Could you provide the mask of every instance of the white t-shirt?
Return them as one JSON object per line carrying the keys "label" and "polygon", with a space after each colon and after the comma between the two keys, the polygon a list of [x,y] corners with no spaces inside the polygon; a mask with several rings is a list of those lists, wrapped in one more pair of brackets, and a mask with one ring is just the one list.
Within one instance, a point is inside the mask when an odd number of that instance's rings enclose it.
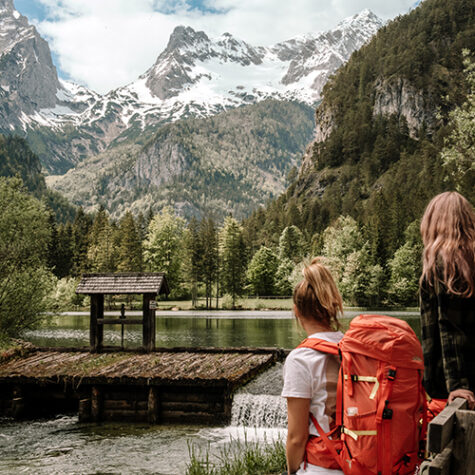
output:
{"label": "white t-shirt", "polygon": [[[310,399],[310,410],[325,432],[328,432],[336,410],[336,391],[338,378],[339,364],[338,357],[317,351],[310,348],[296,348],[290,352],[285,361],[283,372],[284,385],[282,392],[282,397],[290,397]],[[335,475],[344,473],[339,470],[334,470],[309,464],[304,471],[303,462],[297,473],[299,475],[321,474]],[[342,332],[323,332],[312,334],[308,338],[317,338],[331,342],[338,343],[343,336]],[[309,434],[319,435],[315,427],[309,417]]]}

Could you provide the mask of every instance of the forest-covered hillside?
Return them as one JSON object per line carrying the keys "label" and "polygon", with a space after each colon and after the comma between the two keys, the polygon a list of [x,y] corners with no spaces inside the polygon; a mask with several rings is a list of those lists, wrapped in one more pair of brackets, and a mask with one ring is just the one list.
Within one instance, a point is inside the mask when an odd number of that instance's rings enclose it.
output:
{"label": "forest-covered hillside", "polygon": [[209,118],[180,120],[162,127],[143,145],[122,145],[86,160],[63,176],[51,181],[51,185],[74,203],[83,206],[86,211],[96,210],[102,205],[114,217],[122,217],[128,209],[136,215],[141,212],[146,213],[150,210],[157,212],[169,204],[181,215],[187,218],[194,216],[211,216],[221,221],[229,212],[239,219],[245,217],[254,209],[285,190],[287,174],[295,166],[313,133],[314,123],[312,108],[304,104],[269,99],[256,104],[233,109]]}
{"label": "forest-covered hillside", "polygon": [[72,220],[76,212],[73,206],[60,194],[46,187],[45,178],[41,171],[41,164],[37,155],[33,153],[26,140],[17,136],[5,136],[0,134],[0,177],[16,177],[21,178],[23,185],[31,194],[40,199],[53,211],[57,220],[62,221]]}
{"label": "forest-covered hillside", "polygon": [[325,86],[323,103],[316,110],[317,128],[316,139],[310,146],[295,180],[281,197],[253,214],[245,223],[247,242],[256,249],[261,245],[275,245],[283,229],[289,225],[296,225],[304,232],[315,254],[323,251],[325,231],[330,225],[342,228],[342,215],[354,220],[368,250],[367,261],[382,268],[386,284],[390,280],[391,264],[396,252],[409,241],[418,241],[417,222],[430,198],[441,191],[457,188],[474,203],[475,187],[473,156],[473,127],[467,126],[466,133],[472,141],[461,154],[466,159],[446,160],[441,153],[460,144],[456,120],[464,110],[473,121],[473,92],[469,70],[464,72],[463,49],[468,50],[467,65],[475,49],[475,4],[467,0],[427,0],[409,14],[397,18],[381,29],[369,43],[353,54],[349,61]]}

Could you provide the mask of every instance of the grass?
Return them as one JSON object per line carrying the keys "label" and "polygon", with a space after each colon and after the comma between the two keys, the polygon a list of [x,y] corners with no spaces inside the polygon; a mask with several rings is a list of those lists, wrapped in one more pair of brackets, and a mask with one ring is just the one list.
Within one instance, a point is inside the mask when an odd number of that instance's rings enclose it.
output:
{"label": "grass", "polygon": [[278,440],[271,444],[264,440],[263,442],[250,442],[245,439],[244,442],[240,441],[231,441],[232,443],[221,448],[219,453],[215,455],[210,455],[209,447],[206,451],[199,449],[192,445],[189,445],[190,462],[187,467],[186,475],[274,475],[281,474],[286,467],[285,448],[283,440]]}

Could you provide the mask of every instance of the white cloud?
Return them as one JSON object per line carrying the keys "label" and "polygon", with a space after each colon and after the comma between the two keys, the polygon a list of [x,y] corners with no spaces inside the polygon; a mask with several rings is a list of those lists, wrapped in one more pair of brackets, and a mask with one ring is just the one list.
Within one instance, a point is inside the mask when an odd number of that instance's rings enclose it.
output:
{"label": "white cloud", "polygon": [[59,62],[58,67],[73,80],[102,93],[132,81],[149,68],[166,45],[169,37],[175,26],[182,24],[204,31],[210,36],[217,36],[226,31],[255,45],[268,45],[308,32],[323,31],[332,28],[343,19],[367,8],[386,20],[406,11],[414,4],[414,0],[394,0],[388,3],[377,0],[258,0],[204,0],[200,3],[206,6],[211,12],[195,8],[190,0],[35,0],[47,7],[49,13],[48,18],[37,24],[40,33],[46,36]]}

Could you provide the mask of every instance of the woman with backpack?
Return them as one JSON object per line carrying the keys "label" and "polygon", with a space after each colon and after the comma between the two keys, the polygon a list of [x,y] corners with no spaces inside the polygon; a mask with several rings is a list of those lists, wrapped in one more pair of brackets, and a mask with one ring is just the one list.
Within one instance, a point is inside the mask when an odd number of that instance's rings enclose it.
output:
{"label": "woman with backpack", "polygon": [[426,209],[421,222],[421,233],[424,246],[422,275],[420,281],[420,291],[422,342],[425,363],[424,382],[427,393],[434,399],[448,399],[449,403],[457,397],[466,398],[470,408],[475,408],[475,218],[475,214],[471,205],[463,196],[456,192],[445,192],[434,197]]}
{"label": "woman with backpack", "polygon": [[[320,456],[319,451],[325,452],[324,444],[316,443],[321,441],[315,426],[310,420],[311,415],[317,420],[323,431],[329,432],[333,425],[336,406],[336,395],[339,366],[338,356],[325,353],[308,348],[295,348],[288,356],[284,366],[284,384],[282,395],[287,399],[288,427],[286,450],[288,474],[343,474],[335,460],[328,454]],[[304,278],[294,289],[293,298],[295,315],[308,337],[320,339],[337,344],[344,335],[339,331],[338,316],[343,313],[342,300],[335,283],[328,269],[316,258],[302,270]],[[306,448],[311,441],[315,442],[314,449],[309,454]]]}

